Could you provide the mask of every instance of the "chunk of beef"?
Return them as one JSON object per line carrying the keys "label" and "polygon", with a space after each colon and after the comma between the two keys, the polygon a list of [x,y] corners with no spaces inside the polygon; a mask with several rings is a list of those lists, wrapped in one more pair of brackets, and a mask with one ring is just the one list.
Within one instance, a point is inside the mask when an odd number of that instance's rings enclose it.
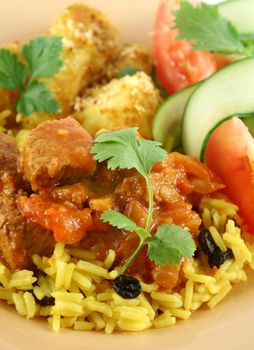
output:
{"label": "chunk of beef", "polygon": [[26,141],[21,154],[21,158],[19,166],[20,171],[23,172],[26,178],[31,184],[33,190],[36,191],[44,187],[55,185],[59,185],[72,184],[92,175],[96,168],[96,164],[90,152],[93,142],[92,138],[80,125],[77,121],[70,117],[61,120],[47,121],[41,124],[32,130]]}
{"label": "chunk of beef", "polygon": [[19,156],[19,151],[14,139],[11,137],[0,132],[0,190],[6,193],[14,193],[19,187],[23,187],[24,183],[23,182],[22,176],[18,174],[17,168],[17,164]]}
{"label": "chunk of beef", "polygon": [[32,265],[31,258],[31,254],[48,255],[53,252],[55,241],[54,241],[52,232],[47,230],[27,219],[21,214],[16,205],[16,201],[19,195],[0,193],[0,251],[3,262],[12,269],[20,269],[29,267]]}
{"label": "chunk of beef", "polygon": [[77,208],[82,209],[83,206],[86,201],[88,201],[89,195],[89,189],[87,185],[88,184],[81,182],[83,183],[77,183],[69,185],[59,186],[47,189],[40,191],[40,194],[44,197],[52,198],[54,201],[62,203],[70,203],[74,204]]}

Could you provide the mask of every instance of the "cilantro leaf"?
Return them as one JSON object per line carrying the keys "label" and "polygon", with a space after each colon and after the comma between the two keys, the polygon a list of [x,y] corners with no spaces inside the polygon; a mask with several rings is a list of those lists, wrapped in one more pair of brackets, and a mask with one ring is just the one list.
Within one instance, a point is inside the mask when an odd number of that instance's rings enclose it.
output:
{"label": "cilantro leaf", "polygon": [[91,150],[92,154],[95,154],[95,159],[100,162],[108,160],[108,168],[113,170],[117,168],[126,169],[135,168],[139,173],[145,177],[149,175],[152,167],[155,163],[164,159],[167,152],[158,146],[162,145],[158,142],[145,140],[138,140],[136,136],[137,128],[129,128],[100,135],[95,140],[95,144]]}
{"label": "cilantro leaf", "polygon": [[17,110],[18,112],[28,116],[35,112],[42,112],[55,113],[59,111],[59,105],[57,101],[53,97],[52,93],[49,91],[44,83],[39,81],[33,80],[21,96],[18,101],[17,106]]}
{"label": "cilantro leaf", "polygon": [[147,220],[145,229],[136,225],[137,224],[124,215],[114,210],[105,211],[101,216],[102,220],[111,224],[112,226],[129,231],[136,232],[140,239],[139,244],[131,255],[120,268],[120,273],[124,273],[127,269],[135,260],[146,244],[148,245],[148,257],[158,265],[171,264],[178,264],[183,257],[188,257],[193,255],[195,250],[195,244],[190,234],[181,228],[175,225],[163,225],[158,228],[155,236],[150,239],[151,235],[149,231],[151,226],[153,209],[153,191],[150,177],[150,173],[153,165],[157,162],[163,160],[167,153],[159,147],[160,143],[141,139],[137,139],[137,128],[130,128],[99,135],[96,139],[93,147],[91,153],[95,155],[94,158],[99,161],[108,161],[108,167],[112,169],[120,168],[125,169],[135,168],[139,173],[145,177],[148,191],[149,203]]}
{"label": "cilantro leaf", "polygon": [[105,222],[109,223],[113,226],[118,228],[119,229],[123,229],[129,231],[134,231],[137,233],[141,240],[144,240],[150,236],[149,232],[144,229],[145,228],[139,227],[136,225],[137,224],[124,215],[114,210],[107,210],[101,215],[101,219]]}
{"label": "cilantro leaf", "polygon": [[27,74],[27,68],[18,58],[17,54],[13,53],[6,49],[2,48],[0,51],[0,87],[3,88],[14,89],[20,91],[23,89]]}
{"label": "cilantro leaf", "polygon": [[188,1],[181,1],[181,6],[179,10],[175,12],[175,27],[179,32],[177,39],[185,39],[190,41],[194,44],[193,48],[196,50],[215,51],[215,52],[232,54],[237,53],[242,54],[246,53],[246,47],[242,44],[240,36],[234,27],[232,23],[222,16],[216,6],[203,3],[193,7]]}
{"label": "cilantro leaf", "polygon": [[158,227],[156,234],[147,242],[148,248],[148,257],[158,265],[162,266],[166,264],[174,265],[179,263],[183,257],[192,257],[194,254],[196,248],[193,240],[191,234],[186,231],[180,227],[176,225],[171,225],[165,224]]}
{"label": "cilantro leaf", "polygon": [[57,36],[53,36],[49,37],[45,36],[46,37],[38,37],[22,47],[21,52],[23,56],[27,63],[30,70],[32,79],[40,77],[51,77],[58,73],[63,66],[63,62],[60,56],[62,49],[62,38]]}
{"label": "cilantro leaf", "polygon": [[127,66],[122,69],[122,70],[118,72],[117,77],[120,78],[121,78],[125,76],[131,76],[140,71],[141,71],[141,69],[137,67],[133,66]]}

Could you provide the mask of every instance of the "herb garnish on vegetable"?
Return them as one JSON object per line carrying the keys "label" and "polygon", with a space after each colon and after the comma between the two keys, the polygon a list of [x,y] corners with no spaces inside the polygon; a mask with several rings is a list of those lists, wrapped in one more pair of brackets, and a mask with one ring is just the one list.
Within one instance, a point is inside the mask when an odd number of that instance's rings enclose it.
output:
{"label": "herb garnish on vegetable", "polygon": [[129,128],[100,135],[95,140],[95,144],[92,149],[93,156],[97,161],[102,162],[107,160],[109,169],[113,170],[117,168],[124,169],[130,169],[134,168],[145,178],[147,186],[149,202],[147,219],[145,228],[137,226],[136,223],[124,215],[114,210],[107,210],[101,216],[102,220],[109,223],[113,226],[128,231],[133,231],[139,236],[140,240],[138,247],[124,264],[121,268],[120,273],[124,273],[129,266],[131,265],[146,244],[148,247],[148,257],[158,265],[163,265],[167,264],[171,265],[179,263],[183,257],[192,257],[196,248],[194,242],[190,233],[178,226],[165,224],[158,227],[154,236],[151,235],[150,230],[152,221],[153,207],[153,191],[150,179],[150,173],[154,164],[163,160],[166,156],[166,151],[159,147],[161,143],[142,139],[137,139],[137,128]]}
{"label": "herb garnish on vegetable", "polygon": [[193,50],[201,50],[229,54],[240,54],[248,56],[253,55],[254,52],[253,47],[253,37],[245,37],[241,35],[238,32],[231,22],[221,15],[217,6],[203,3],[193,6],[187,0],[182,0],[180,9],[175,12],[175,27],[179,32],[177,39],[185,39],[193,43]]}
{"label": "herb garnish on vegetable", "polygon": [[62,50],[62,38],[55,36],[48,37],[38,37],[22,47],[20,53],[22,58],[20,59],[18,55],[5,48],[0,49],[0,87],[10,89],[16,90],[21,94],[17,103],[17,112],[27,116],[31,115],[34,112],[43,112],[54,113],[58,112],[60,108],[58,102],[56,101],[44,82],[37,80],[40,78],[51,77],[58,73],[64,64],[60,57]]}

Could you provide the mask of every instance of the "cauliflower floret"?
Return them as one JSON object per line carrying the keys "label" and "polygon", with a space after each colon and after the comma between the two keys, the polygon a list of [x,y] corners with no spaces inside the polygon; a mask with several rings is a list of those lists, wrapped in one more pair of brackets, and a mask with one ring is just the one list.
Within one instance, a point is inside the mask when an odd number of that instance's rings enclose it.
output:
{"label": "cauliflower floret", "polygon": [[152,138],[152,133],[151,129],[152,119],[161,102],[160,94],[149,76],[143,72],[138,72],[132,76],[126,76],[119,79],[115,79],[103,86],[96,87],[90,90],[89,96],[77,99],[75,106],[76,111],[73,115],[86,129],[93,137],[100,129],[111,129],[137,126],[142,136],[146,138]]}

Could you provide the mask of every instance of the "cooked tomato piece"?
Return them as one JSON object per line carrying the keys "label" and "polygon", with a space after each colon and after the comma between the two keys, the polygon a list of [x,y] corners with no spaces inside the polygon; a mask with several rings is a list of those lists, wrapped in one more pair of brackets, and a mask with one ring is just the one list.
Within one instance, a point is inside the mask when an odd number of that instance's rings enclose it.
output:
{"label": "cooked tomato piece", "polygon": [[205,153],[205,160],[208,166],[219,176],[220,176],[226,185],[225,192],[232,201],[239,206],[239,212],[245,223],[249,232],[254,234],[254,148],[254,140],[243,122],[238,118],[235,117],[224,122],[214,130],[208,142]]}
{"label": "cooked tomato piece", "polygon": [[179,7],[179,0],[163,0],[160,5],[157,12],[155,24],[155,31],[153,43],[153,49],[158,78],[164,89],[170,94],[208,77],[218,69],[227,64],[232,60],[229,56],[219,55],[215,55],[211,53],[202,51],[192,50],[192,46],[187,40],[176,40],[177,30],[173,29],[174,25],[174,18],[172,11]]}
{"label": "cooked tomato piece", "polygon": [[32,195],[30,198],[23,196],[19,198],[18,203],[19,208],[23,215],[45,228],[53,231],[55,240],[67,244],[74,244],[79,242],[85,235],[87,230],[92,224],[92,220],[90,212],[90,209],[79,209],[50,201],[45,199],[38,195]]}
{"label": "cooked tomato piece", "polygon": [[171,291],[176,285],[179,279],[179,273],[181,268],[181,264],[177,265],[174,265],[170,266],[166,265],[162,266],[154,266],[153,270],[152,271],[152,275],[154,280],[160,287],[163,290]]}

